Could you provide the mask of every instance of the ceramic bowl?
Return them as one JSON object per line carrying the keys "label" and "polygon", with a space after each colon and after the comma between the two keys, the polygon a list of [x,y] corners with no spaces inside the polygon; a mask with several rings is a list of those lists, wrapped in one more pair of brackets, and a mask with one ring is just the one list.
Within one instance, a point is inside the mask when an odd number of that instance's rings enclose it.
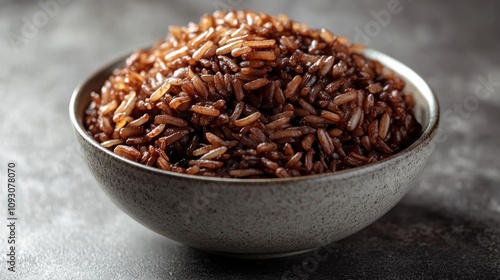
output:
{"label": "ceramic bowl", "polygon": [[134,219],[148,228],[168,238],[197,249],[230,256],[249,258],[267,258],[291,255],[314,249],[346,237],[362,229],[379,218],[399,202],[419,176],[433,149],[433,138],[438,127],[439,110],[437,100],[424,80],[406,66],[392,58],[377,51],[367,49],[364,55],[378,61],[401,76],[407,83],[407,90],[413,93],[416,104],[415,115],[423,127],[423,132],[419,139],[406,149],[382,161],[356,168],[329,174],[282,179],[237,179],[215,178],[180,174],[153,168],[127,160],[102,147],[87,134],[83,124],[85,108],[90,104],[90,91],[99,91],[104,82],[116,67],[124,66],[125,56],[105,66],[83,81],[74,91],[70,106],[70,117],[87,163],[98,183],[115,204]]}

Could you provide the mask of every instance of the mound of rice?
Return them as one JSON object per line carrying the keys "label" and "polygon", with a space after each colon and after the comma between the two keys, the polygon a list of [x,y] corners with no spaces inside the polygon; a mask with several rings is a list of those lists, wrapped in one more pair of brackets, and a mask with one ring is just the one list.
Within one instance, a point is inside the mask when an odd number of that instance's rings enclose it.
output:
{"label": "mound of rice", "polygon": [[313,30],[282,15],[277,17],[250,11],[219,12],[203,16],[198,24],[192,23],[185,27],[170,27],[170,33],[165,40],[155,43],[151,49],[137,51],[128,58],[124,67],[116,70],[103,86],[100,93],[92,93],[92,102],[86,112],[86,124],[88,131],[101,145],[130,160],[170,171],[207,176],[259,178],[300,176],[333,172],[372,163],[392,155],[411,144],[422,131],[412,112],[413,102],[411,95],[404,92],[405,82],[377,62],[364,57],[360,46],[354,45],[325,29]]}

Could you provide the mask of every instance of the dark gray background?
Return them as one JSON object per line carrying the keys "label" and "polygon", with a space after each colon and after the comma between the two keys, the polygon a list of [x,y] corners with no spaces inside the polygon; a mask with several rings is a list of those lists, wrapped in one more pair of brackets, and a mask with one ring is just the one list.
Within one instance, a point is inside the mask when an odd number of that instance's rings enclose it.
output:
{"label": "dark gray background", "polygon": [[[120,52],[164,37],[170,24],[182,25],[217,7],[249,8],[275,14],[282,12],[313,27],[324,27],[354,39],[357,28],[364,30],[375,17],[369,13],[387,9],[387,1],[253,1],[225,0],[191,1],[71,1],[57,6],[58,11],[49,17],[46,24],[29,33],[24,19],[31,21],[43,11],[37,1],[0,1],[0,182],[6,182],[6,166],[11,159],[17,163],[18,191],[18,265],[16,274],[6,273],[7,233],[5,225],[0,227],[0,279],[280,279],[285,272],[302,263],[312,254],[270,261],[244,261],[213,256],[183,246],[160,236],[141,226],[115,207],[99,188],[79,154],[67,112],[71,93],[78,81]],[[442,137],[420,180],[402,202],[381,219],[364,230],[335,244],[333,253],[306,276],[310,279],[429,279],[500,279],[500,162],[499,155],[500,83],[490,83],[490,89],[478,98],[474,92],[481,83],[479,77],[500,81],[500,17],[500,1],[447,1],[401,0],[402,13],[393,15],[385,27],[374,29],[368,45],[400,60],[423,76],[438,95],[442,111]],[[0,224],[6,223],[6,183],[0,183]],[[467,104],[463,112],[457,109]]]}

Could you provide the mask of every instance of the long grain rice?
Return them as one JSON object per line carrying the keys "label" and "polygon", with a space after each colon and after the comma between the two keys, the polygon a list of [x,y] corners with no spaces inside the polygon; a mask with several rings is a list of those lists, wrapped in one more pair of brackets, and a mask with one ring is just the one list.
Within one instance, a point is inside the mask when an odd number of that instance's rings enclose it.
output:
{"label": "long grain rice", "polygon": [[415,102],[410,94],[404,92],[405,82],[385,68],[378,62],[364,57],[358,45],[350,45],[347,39],[336,35],[325,29],[313,30],[282,15],[277,17],[250,11],[217,12],[203,16],[199,24],[191,24],[187,27],[171,27],[169,36],[148,50],[139,50],[129,57],[125,66],[115,71],[103,85],[100,93],[90,92],[92,102],[86,111],[85,124],[88,132],[104,147],[127,159],[168,171],[185,173],[190,175],[244,178],[276,177],[281,178],[333,172],[375,162],[392,155],[411,144],[422,131],[411,110]]}
{"label": "long grain rice", "polygon": [[170,115],[157,115],[154,120],[155,124],[168,124],[180,127],[187,126],[188,122],[180,118],[174,117]]}
{"label": "long grain rice", "polygon": [[260,118],[261,114],[260,112],[256,112],[244,118],[237,120],[233,122],[234,125],[240,127],[247,126],[254,122]]}

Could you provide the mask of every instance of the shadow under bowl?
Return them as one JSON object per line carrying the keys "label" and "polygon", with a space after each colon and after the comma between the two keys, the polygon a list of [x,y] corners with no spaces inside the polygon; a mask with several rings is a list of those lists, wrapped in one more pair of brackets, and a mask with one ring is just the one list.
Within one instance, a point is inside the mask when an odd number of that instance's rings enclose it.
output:
{"label": "shadow under bowl", "polygon": [[268,258],[286,256],[301,253],[336,241],[355,233],[378,219],[399,202],[419,176],[433,149],[433,138],[437,129],[439,117],[439,109],[437,101],[431,90],[424,80],[408,67],[388,56],[374,50],[367,49],[363,52],[369,58],[380,61],[385,67],[392,70],[406,81],[406,90],[412,93],[416,104],[414,110],[417,119],[423,127],[421,136],[409,147],[390,157],[375,163],[329,174],[280,179],[245,179],[213,178],[175,173],[146,166],[123,158],[104,148],[89,136],[84,126],[84,113],[91,101],[90,92],[98,92],[113,70],[124,65],[127,55],[105,66],[83,81],[74,91],[70,105],[70,116],[78,141],[82,148],[87,164],[102,188],[115,204],[134,219],[148,228],[164,236],[194,248],[228,256],[246,258]]}

